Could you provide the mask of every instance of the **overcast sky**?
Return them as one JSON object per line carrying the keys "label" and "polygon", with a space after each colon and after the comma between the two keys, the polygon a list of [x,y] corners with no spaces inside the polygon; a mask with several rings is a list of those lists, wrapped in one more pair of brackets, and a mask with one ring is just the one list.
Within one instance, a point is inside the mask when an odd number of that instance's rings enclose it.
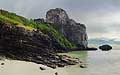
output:
{"label": "overcast sky", "polygon": [[20,15],[24,16],[28,18],[38,18],[42,17],[45,18],[45,15],[48,10],[52,8],[62,8],[67,11],[68,14],[70,18],[72,18],[78,22],[83,23],[86,25],[89,38],[106,38],[120,40],[120,0],[0,0],[0,8],[5,9],[9,11],[14,12]]}

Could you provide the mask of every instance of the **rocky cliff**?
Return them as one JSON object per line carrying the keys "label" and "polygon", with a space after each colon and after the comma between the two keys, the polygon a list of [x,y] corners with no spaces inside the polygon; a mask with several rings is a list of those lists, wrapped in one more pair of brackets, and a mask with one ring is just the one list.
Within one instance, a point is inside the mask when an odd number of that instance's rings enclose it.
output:
{"label": "rocky cliff", "polygon": [[38,64],[41,64],[46,65],[52,68],[61,67],[63,67],[67,65],[73,65],[78,63],[79,62],[78,59],[73,58],[65,56],[59,55],[58,55],[53,51],[55,50],[52,50],[51,44],[51,40],[48,36],[44,34],[39,30],[35,31],[34,29],[33,31],[27,30],[25,28],[14,25],[13,25],[10,23],[6,23],[0,22],[0,56],[2,55],[12,59],[25,61],[34,62]]}
{"label": "rocky cliff", "polygon": [[[45,21],[42,19],[37,19],[38,23],[40,20],[40,24],[35,23],[33,20],[30,20],[26,18],[15,14],[16,13],[11,13],[7,11],[3,10],[0,10],[0,56],[5,56],[12,59],[26,61],[34,62],[39,64],[43,64],[49,66],[53,68],[59,67],[63,67],[67,65],[71,65],[75,64],[79,62],[78,59],[73,58],[72,60],[71,57],[64,56],[60,55],[56,55],[58,54],[54,48],[55,46],[56,48],[56,44],[52,44],[57,42],[58,45],[57,46],[61,46],[60,48],[62,47],[66,48],[70,48],[73,47],[71,43],[61,34],[55,29],[50,25],[47,23],[42,23]],[[54,43],[52,38],[54,38],[55,42]]]}
{"label": "rocky cliff", "polygon": [[87,48],[87,43],[88,45],[87,39],[88,39],[86,31],[86,26],[83,24],[77,23],[72,19],[70,19],[68,15],[65,10],[64,10],[60,8],[55,8],[57,9],[51,9],[47,12],[46,17],[46,22],[49,23],[50,23],[63,34],[64,34],[65,37],[70,41],[77,45],[77,47],[83,48]]}

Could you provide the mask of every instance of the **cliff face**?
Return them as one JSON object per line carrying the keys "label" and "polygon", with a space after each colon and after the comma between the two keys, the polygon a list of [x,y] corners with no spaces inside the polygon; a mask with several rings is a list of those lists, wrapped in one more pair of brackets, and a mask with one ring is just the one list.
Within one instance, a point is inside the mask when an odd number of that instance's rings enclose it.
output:
{"label": "cliff face", "polygon": [[[25,51],[27,57],[27,52],[28,52],[28,56],[32,55],[31,56],[33,55],[31,54],[29,54],[29,51],[33,52],[32,51],[36,53],[36,54],[40,54],[40,56],[42,52],[47,51],[45,52],[46,54],[52,50],[51,45],[51,38],[50,40],[49,36],[46,35],[41,32],[40,30],[36,31],[33,30],[33,31],[26,30],[25,28],[16,26],[9,23],[0,23],[0,50],[3,50],[7,52],[8,49],[8,53],[10,51],[14,52],[14,49],[16,53],[18,49],[18,53],[21,53],[19,52],[20,50],[23,54],[24,52]],[[17,54],[21,56],[22,54]]]}
{"label": "cliff face", "polygon": [[[79,61],[79,60],[72,59],[69,57],[60,55],[57,55],[56,50],[55,51],[54,47],[59,46],[61,46],[60,49],[63,48],[72,48],[75,46],[70,43],[61,33],[57,31],[54,27],[47,23],[46,22],[45,24],[43,19],[37,19],[35,20],[41,24],[36,23],[32,20],[28,20],[27,18],[14,14],[16,13],[11,13],[7,11],[3,10],[0,10],[0,56],[2,55],[7,57],[10,58],[20,60],[31,61],[39,64],[43,64],[49,66],[53,68],[56,68],[56,66],[61,67],[63,67],[67,65],[72,65],[80,62]],[[54,40],[52,39],[53,37],[54,39]],[[54,43],[58,42],[57,43],[57,44]],[[67,59],[65,58],[67,57]]]}
{"label": "cliff face", "polygon": [[86,31],[86,28],[84,24],[77,23],[72,19],[69,18],[65,10],[64,10],[60,8],[55,8],[57,9],[52,9],[47,12],[46,17],[46,22],[48,23],[52,23],[55,27],[56,28],[63,34],[65,35],[63,36],[67,36],[65,37],[69,39],[67,40],[69,40],[78,46],[78,47],[87,48],[87,43],[88,45],[87,39],[88,39]]}
{"label": "cliff face", "polygon": [[[79,62],[78,60],[73,58],[73,59],[69,57],[60,55],[58,55],[52,50],[51,43],[51,39],[40,31],[41,30],[35,31],[31,31],[27,30],[22,27],[20,27],[13,25],[9,23],[1,23],[0,21],[0,56],[2,55],[8,57],[12,59],[26,61],[34,62],[40,64],[46,65],[52,68],[56,68],[57,66],[60,67],[64,67],[64,66],[77,64]],[[68,58],[70,59],[66,59],[66,57]]]}

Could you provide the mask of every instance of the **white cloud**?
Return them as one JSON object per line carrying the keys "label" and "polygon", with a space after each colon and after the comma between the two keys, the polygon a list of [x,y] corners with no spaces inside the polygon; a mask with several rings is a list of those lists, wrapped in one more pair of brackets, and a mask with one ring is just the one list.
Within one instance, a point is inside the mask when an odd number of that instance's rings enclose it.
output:
{"label": "white cloud", "polygon": [[87,28],[87,33],[88,31],[89,38],[103,37],[110,38],[118,38],[120,37],[119,33],[120,34],[119,30],[120,26],[120,0],[75,0],[77,1],[73,0],[33,0],[35,1],[31,0],[0,0],[0,7],[9,11],[11,11],[23,16],[30,18],[34,18],[45,17],[45,15],[46,11],[52,8],[56,8],[58,7],[62,8],[66,10],[70,17],[71,18],[75,19],[78,22],[86,24]]}

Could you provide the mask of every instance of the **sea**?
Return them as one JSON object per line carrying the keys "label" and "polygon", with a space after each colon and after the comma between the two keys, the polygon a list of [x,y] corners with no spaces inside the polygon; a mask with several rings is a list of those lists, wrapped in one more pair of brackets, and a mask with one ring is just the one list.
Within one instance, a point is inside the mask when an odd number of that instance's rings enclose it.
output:
{"label": "sea", "polygon": [[[69,52],[68,55],[76,57],[78,57],[82,60],[84,61],[84,62],[87,66],[87,68],[80,68],[80,67],[79,65],[68,69],[66,71],[67,74],[65,75],[120,75],[120,46],[118,45],[112,45],[113,49],[109,51],[103,51],[98,49],[97,51],[88,51],[84,52],[80,51],[73,52]],[[94,44],[93,46],[95,46]],[[97,44],[96,46],[98,46]]]}

